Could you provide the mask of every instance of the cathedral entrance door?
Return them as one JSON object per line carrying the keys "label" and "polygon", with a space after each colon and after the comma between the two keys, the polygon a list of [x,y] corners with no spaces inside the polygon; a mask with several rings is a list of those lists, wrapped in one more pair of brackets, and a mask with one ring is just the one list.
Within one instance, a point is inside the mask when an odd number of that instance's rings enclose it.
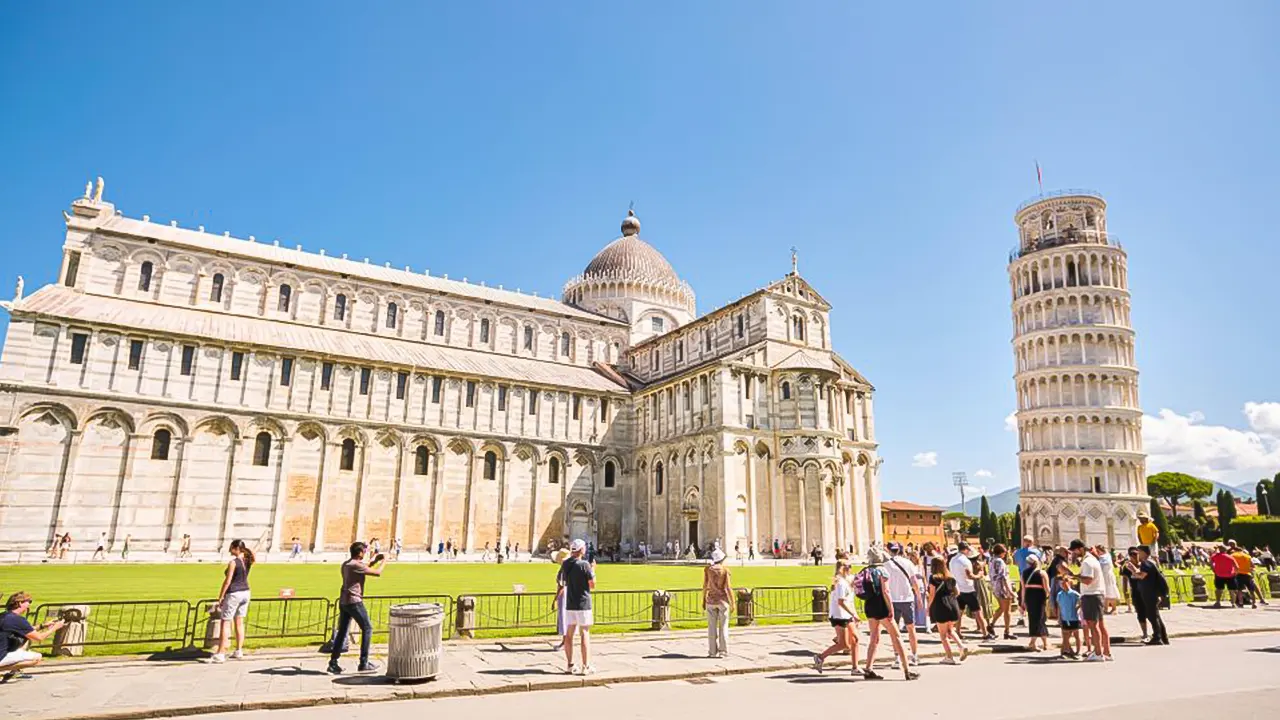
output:
{"label": "cathedral entrance door", "polygon": [[699,546],[700,549],[698,535],[698,519],[690,519],[688,522],[688,542]]}

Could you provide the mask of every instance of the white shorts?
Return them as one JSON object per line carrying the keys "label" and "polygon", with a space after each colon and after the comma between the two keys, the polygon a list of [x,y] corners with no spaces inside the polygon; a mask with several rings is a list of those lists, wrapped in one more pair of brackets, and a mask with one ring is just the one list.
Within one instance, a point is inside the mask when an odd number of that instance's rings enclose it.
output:
{"label": "white shorts", "polygon": [[0,669],[26,662],[37,661],[42,657],[40,653],[23,649],[7,653],[0,661]]}
{"label": "white shorts", "polygon": [[566,629],[572,626],[584,628],[590,628],[593,624],[593,615],[592,610],[564,610],[564,624]]}
{"label": "white shorts", "polygon": [[229,592],[224,596],[222,604],[219,607],[220,617],[225,620],[229,620],[235,617],[246,617],[250,599],[250,591],[245,591]]}

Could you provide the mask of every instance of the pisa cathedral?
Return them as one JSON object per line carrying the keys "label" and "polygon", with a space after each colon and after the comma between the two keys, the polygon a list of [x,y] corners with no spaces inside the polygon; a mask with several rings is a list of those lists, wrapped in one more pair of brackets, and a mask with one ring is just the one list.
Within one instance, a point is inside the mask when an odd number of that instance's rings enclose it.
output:
{"label": "pisa cathedral", "polygon": [[872,385],[832,349],[828,302],[795,271],[723,308],[698,316],[693,290],[640,234],[635,216],[554,299],[319,253],[125,217],[103,198],[100,186],[70,207],[58,281],[5,304],[11,318],[0,361],[0,556],[45,549],[56,535],[70,533],[77,549],[92,549],[100,532],[117,551],[127,536],[135,553],[174,553],[187,534],[196,553],[215,552],[237,537],[266,552],[286,550],[295,536],[313,552],[341,552],[354,539],[399,538],[414,552],[451,540],[465,552],[506,544],[539,549],[579,536],[603,546],[754,544],[759,552],[779,541],[801,553],[814,546],[863,550],[881,535]]}

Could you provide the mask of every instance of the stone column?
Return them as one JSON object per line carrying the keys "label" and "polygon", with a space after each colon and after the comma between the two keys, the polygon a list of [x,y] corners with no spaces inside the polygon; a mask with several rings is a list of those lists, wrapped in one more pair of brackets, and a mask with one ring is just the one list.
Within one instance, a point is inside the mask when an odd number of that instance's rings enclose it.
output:
{"label": "stone column", "polygon": [[442,448],[435,451],[432,455],[432,475],[430,496],[428,541],[431,545],[431,551],[435,552],[436,547],[444,540],[441,529],[441,515],[443,508],[441,492],[442,478],[442,467],[446,451]]}
{"label": "stone column", "polygon": [[[355,522],[354,535],[356,541],[364,541],[366,530],[366,512],[364,492],[364,484],[368,477],[373,454],[370,450],[372,444],[377,442],[376,438],[371,437],[368,444],[361,444],[357,446],[360,455],[360,459],[357,471],[355,499]],[[372,388],[370,394],[372,397]]]}
{"label": "stone column", "polygon": [[[223,515],[220,519],[218,535],[215,547],[220,549],[226,541],[227,529],[230,524],[230,516],[232,511],[231,498],[237,452],[238,447],[241,442],[252,442],[250,438],[237,437],[230,443],[228,448],[227,465],[222,502]],[[242,377],[247,378],[247,371]]]}
{"label": "stone column", "polygon": [[317,498],[314,515],[312,536],[310,546],[313,553],[323,552],[325,540],[325,519],[328,509],[328,501],[326,497],[327,483],[326,471],[332,464],[332,454],[337,446],[329,442],[322,442],[320,466],[318,470]]}
{"label": "stone column", "polygon": [[[111,525],[108,531],[108,545],[113,547],[118,534],[119,518],[126,481],[133,476],[133,471],[139,446],[145,436],[137,434],[128,434],[126,438],[125,456],[118,475],[113,500]],[[74,465],[69,465],[67,471],[69,475],[74,469]],[[76,449],[78,450],[78,440],[83,433],[77,433]]]}
{"label": "stone column", "polygon": [[799,516],[800,546],[802,555],[810,551],[807,522],[807,491],[803,468],[798,468],[796,476],[800,509]]}
{"label": "stone column", "polygon": [[189,471],[190,461],[190,448],[193,439],[189,436],[179,440],[177,444],[178,452],[177,468],[174,477],[165,524],[166,537],[164,547],[165,553],[169,552],[176,534],[176,511],[183,485]]}
{"label": "stone column", "polygon": [[[55,494],[51,526],[48,531],[46,542],[46,548],[53,542],[53,535],[61,531],[63,527],[63,511],[65,507],[64,497],[71,480],[83,435],[83,429],[72,429],[68,428],[68,432],[62,465]],[[21,450],[16,441],[10,448],[9,460]],[[6,461],[6,477],[9,463]]]}
{"label": "stone column", "polygon": [[278,549],[283,550],[282,539],[283,528],[287,499],[288,478],[292,457],[291,446],[291,438],[280,437],[279,450],[277,454],[277,477],[272,512],[272,531],[267,547],[268,552]]}
{"label": "stone column", "polygon": [[[405,464],[414,460],[414,454],[406,452],[405,444],[402,440],[398,446],[393,495],[393,504],[390,525],[390,546],[394,546],[395,539],[400,537],[401,531],[400,525],[401,507],[403,503]],[[398,327],[402,324],[401,318],[397,318]],[[395,382],[394,374],[391,381]]]}
{"label": "stone column", "polygon": [[474,536],[475,514],[474,488],[477,465],[483,466],[483,452],[471,452],[467,465],[467,475],[465,487],[465,512],[463,547],[463,552],[470,553],[474,548]]}
{"label": "stone column", "polygon": [[536,456],[531,458],[531,492],[530,515],[528,542],[528,548],[531,555],[537,552],[538,526],[539,480],[538,468],[542,464]]}

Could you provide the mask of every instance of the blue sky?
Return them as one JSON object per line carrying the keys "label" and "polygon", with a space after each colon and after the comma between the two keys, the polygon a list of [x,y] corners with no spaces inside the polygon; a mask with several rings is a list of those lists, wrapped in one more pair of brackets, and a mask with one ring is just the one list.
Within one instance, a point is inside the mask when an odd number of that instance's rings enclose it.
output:
{"label": "blue sky", "polygon": [[993,491],[1016,485],[1016,439],[1004,422],[1014,406],[1006,253],[1017,241],[1011,213],[1036,190],[1034,160],[1043,165],[1046,189],[1083,186],[1106,194],[1110,226],[1129,251],[1151,469],[1183,469],[1230,482],[1252,481],[1280,470],[1275,206],[1280,127],[1280,5],[1259,1],[1206,6],[1187,2],[895,4],[720,2],[607,4],[587,3],[386,3],[354,13],[343,3],[275,4],[218,9],[154,2],[83,5],[4,4],[0,20],[0,288],[24,273],[29,291],[52,280],[58,266],[62,211],[93,175],[107,178],[107,197],[127,214],[284,242],[554,294],[613,236],[631,200],[643,222],[643,233],[697,290],[700,310],[710,310],[787,272],[791,245],[799,247],[801,272],[832,301],[836,348],[875,383],[885,497],[951,503],[950,472],[961,469]]}

